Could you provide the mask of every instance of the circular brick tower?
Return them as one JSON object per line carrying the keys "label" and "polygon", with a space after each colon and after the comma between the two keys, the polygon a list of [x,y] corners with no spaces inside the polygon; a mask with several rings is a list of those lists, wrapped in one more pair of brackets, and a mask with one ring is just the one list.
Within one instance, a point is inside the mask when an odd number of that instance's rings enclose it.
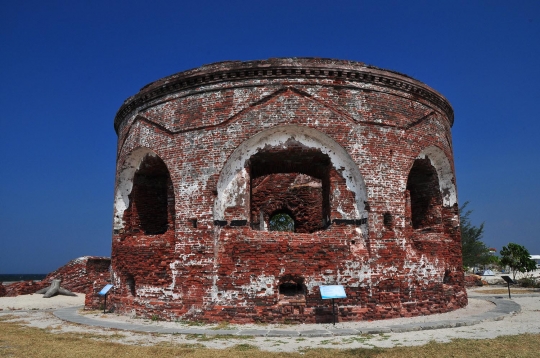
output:
{"label": "circular brick tower", "polygon": [[313,58],[285,58],[258,61],[214,63],[167,77],[143,87],[140,92],[125,101],[113,122],[118,136],[112,263],[114,289],[109,298],[116,311],[172,319],[242,322],[329,322],[333,317],[330,302],[321,299],[320,285],[343,285],[347,298],[337,300],[339,321],[368,320],[446,312],[466,305],[451,134],[453,111],[447,100],[435,90],[405,75],[356,62]]}

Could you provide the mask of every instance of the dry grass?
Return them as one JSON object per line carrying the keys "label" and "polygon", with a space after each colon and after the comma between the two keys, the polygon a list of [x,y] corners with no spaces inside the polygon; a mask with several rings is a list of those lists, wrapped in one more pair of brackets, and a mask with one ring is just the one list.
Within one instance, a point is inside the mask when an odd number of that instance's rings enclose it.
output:
{"label": "dry grass", "polygon": [[[508,288],[498,288],[494,289],[489,289],[475,290],[474,293],[483,294],[487,294],[491,295],[496,294],[508,294]],[[529,289],[525,289],[521,288],[515,289],[511,288],[510,290],[511,294],[517,294],[515,295],[524,294],[538,293],[538,289],[531,288]]]}
{"label": "dry grass", "polygon": [[431,343],[418,347],[402,347],[387,349],[380,348],[366,349],[330,349],[322,348],[306,350],[300,353],[273,353],[260,351],[257,347],[247,343],[221,350],[204,348],[201,343],[189,344],[160,343],[153,346],[147,346],[125,345],[108,341],[111,337],[93,334],[67,333],[57,334],[45,329],[30,328],[17,323],[5,321],[13,317],[3,316],[0,320],[0,357],[82,357],[86,358],[97,357],[191,357],[198,358],[207,357],[211,358],[222,357],[310,357],[314,358],[325,357],[341,358],[352,357],[488,357],[537,357],[540,350],[540,334],[530,334],[515,336],[506,336],[490,340],[455,340],[449,343]]}

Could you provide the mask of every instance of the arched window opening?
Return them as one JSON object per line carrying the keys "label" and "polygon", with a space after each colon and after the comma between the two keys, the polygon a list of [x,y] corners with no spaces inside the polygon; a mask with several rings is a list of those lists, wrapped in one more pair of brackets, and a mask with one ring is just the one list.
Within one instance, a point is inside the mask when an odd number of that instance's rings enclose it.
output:
{"label": "arched window opening", "polygon": [[295,297],[300,298],[304,297],[306,292],[304,284],[304,278],[299,276],[287,275],[280,280],[279,290],[279,294],[286,297]]}
{"label": "arched window opening", "polygon": [[271,216],[269,223],[269,231],[292,232],[294,232],[295,228],[294,220],[288,213],[284,212],[280,212]]}
{"label": "arched window opening", "polygon": [[172,182],[167,168],[163,161],[157,156],[146,155],[135,174],[133,180],[133,187],[130,196],[130,204],[126,214],[130,228],[132,233],[136,233],[141,232],[147,235],[155,235],[165,233],[169,228],[173,226],[174,208],[174,194],[172,186]]}
{"label": "arched window opening", "polygon": [[[251,178],[251,220],[253,228],[267,228],[272,231],[284,231],[300,233],[309,233],[324,229],[330,219],[330,176],[331,165],[330,158],[317,149],[305,148],[299,143],[291,141],[286,148],[266,149],[252,156],[249,162],[249,170]],[[287,213],[282,212],[283,208],[287,208]],[[265,221],[269,225],[264,225],[261,220]]]}
{"label": "arched window opening", "polygon": [[282,283],[279,287],[279,293],[285,296],[294,296],[299,294],[303,294],[303,287],[300,285],[294,282],[288,282],[286,283]]}
{"label": "arched window opening", "polygon": [[428,157],[424,159],[416,159],[410,172],[408,177],[407,188],[410,198],[410,211],[412,227],[415,229],[420,229],[424,231],[436,231],[442,228],[441,226],[442,220],[441,215],[442,203],[442,199],[439,187],[439,181],[436,170],[431,163]]}

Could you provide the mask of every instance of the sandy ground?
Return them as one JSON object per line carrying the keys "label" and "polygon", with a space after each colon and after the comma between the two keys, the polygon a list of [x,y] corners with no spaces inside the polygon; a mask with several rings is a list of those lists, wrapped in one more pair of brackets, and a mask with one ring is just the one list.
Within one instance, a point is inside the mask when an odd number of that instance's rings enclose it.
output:
{"label": "sandy ground", "polygon": [[[518,289],[512,289],[513,294],[512,299],[521,306],[521,312],[513,315],[506,316],[503,320],[483,322],[477,325],[444,329],[399,333],[388,333],[373,335],[363,335],[336,337],[240,337],[236,338],[217,336],[197,336],[141,333],[85,326],[64,322],[53,316],[51,309],[72,306],[82,306],[84,302],[84,295],[79,293],[77,297],[57,296],[47,299],[39,295],[27,295],[15,297],[0,297],[0,314],[5,315],[9,313],[11,320],[23,322],[29,326],[49,329],[54,333],[71,332],[92,334],[94,339],[103,339],[124,344],[151,345],[163,342],[174,344],[195,344],[212,348],[223,348],[241,344],[249,344],[268,351],[292,351],[301,352],[310,348],[322,347],[329,348],[387,347],[421,345],[432,341],[447,342],[457,338],[482,339],[493,338],[503,335],[513,335],[527,333],[540,333],[540,293],[525,297],[518,294]],[[403,323],[428,322],[460,318],[480,314],[493,308],[493,303],[475,297],[483,290],[497,288],[490,286],[469,291],[469,304],[466,308],[443,314],[410,318],[403,318],[373,322],[337,323],[335,328],[367,327],[377,327]],[[151,320],[110,314],[104,315],[99,311],[86,312],[80,312],[93,318],[105,321],[117,321],[182,328],[202,328],[211,329],[213,325],[193,326],[178,322],[155,322]],[[284,325],[251,325],[243,328],[270,329],[295,329],[300,330],[330,328],[331,325],[302,325],[293,327]],[[226,328],[237,328],[233,324]]]}

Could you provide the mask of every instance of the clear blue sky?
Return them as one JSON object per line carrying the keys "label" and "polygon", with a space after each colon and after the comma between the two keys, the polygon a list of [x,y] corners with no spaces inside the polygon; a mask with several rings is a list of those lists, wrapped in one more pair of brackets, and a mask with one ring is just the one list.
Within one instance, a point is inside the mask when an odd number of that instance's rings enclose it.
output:
{"label": "clear blue sky", "polygon": [[0,147],[2,155],[0,174],[0,273],[48,273],[76,257],[87,255],[110,255],[116,143],[112,120],[123,101],[148,83],[168,75],[215,61],[314,56],[353,60],[404,73],[426,83],[446,96],[456,110],[453,132],[459,202],[470,201],[473,224],[485,223],[485,244],[499,249],[510,241],[522,244],[533,254],[540,254],[539,214],[540,194],[540,1],[254,1],[68,1],[0,1]]}

